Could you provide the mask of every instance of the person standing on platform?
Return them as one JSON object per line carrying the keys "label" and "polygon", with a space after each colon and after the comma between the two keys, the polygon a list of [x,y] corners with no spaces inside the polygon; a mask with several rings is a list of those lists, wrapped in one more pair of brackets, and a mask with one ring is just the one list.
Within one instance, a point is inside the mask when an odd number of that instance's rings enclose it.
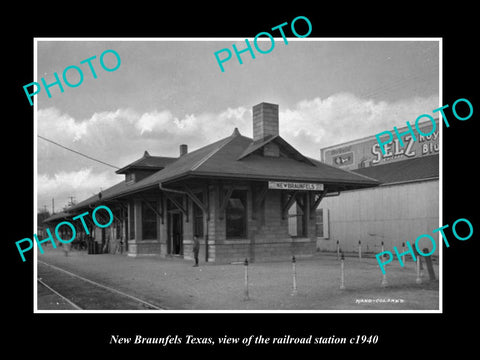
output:
{"label": "person standing on platform", "polygon": [[199,241],[198,236],[195,235],[193,238],[193,251],[195,263],[193,266],[194,267],[198,267],[198,258],[200,246],[200,242]]}

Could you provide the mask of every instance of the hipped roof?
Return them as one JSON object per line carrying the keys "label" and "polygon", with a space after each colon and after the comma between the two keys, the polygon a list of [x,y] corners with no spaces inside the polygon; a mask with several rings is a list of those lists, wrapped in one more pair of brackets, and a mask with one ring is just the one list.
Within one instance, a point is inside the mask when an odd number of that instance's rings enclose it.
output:
{"label": "hipped roof", "polygon": [[[121,197],[151,188],[156,188],[160,185],[172,185],[181,180],[192,177],[201,177],[231,179],[290,181],[303,182],[314,182],[341,185],[349,189],[364,187],[375,186],[380,183],[376,180],[364,175],[340,169],[306,157],[301,154],[279,136],[272,137],[256,145],[251,138],[242,136],[236,128],[232,135],[184,155],[166,165],[165,168],[135,183],[128,184],[123,181],[102,192],[101,200],[106,200]],[[275,143],[288,156],[274,157],[260,155],[255,151],[271,142]],[[90,205],[101,199],[94,196],[70,208],[73,210]]]}
{"label": "hipped roof", "polygon": [[[181,157],[161,171],[158,172],[132,186],[143,187],[153,183],[169,183],[187,176],[193,176],[268,180],[303,181],[347,184],[356,185],[378,185],[378,181],[374,179],[330,166],[318,161],[306,158],[307,162],[289,157],[272,157],[259,155],[253,152],[241,157],[252,144],[252,139],[241,135],[236,130],[231,136],[204,147]],[[275,142],[279,145],[287,144],[279,135],[270,139],[269,142]]]}
{"label": "hipped roof", "polygon": [[170,157],[151,156],[147,151],[145,151],[143,157],[135,161],[116,171],[117,174],[122,174],[132,170],[160,170],[170,163],[176,160],[176,158]]}

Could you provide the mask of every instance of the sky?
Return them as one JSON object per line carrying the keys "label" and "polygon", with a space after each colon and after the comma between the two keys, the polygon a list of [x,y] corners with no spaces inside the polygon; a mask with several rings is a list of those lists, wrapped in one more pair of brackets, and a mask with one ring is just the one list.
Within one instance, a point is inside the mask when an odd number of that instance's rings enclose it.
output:
{"label": "sky", "polygon": [[[179,144],[187,144],[191,151],[227,136],[237,127],[242,135],[252,137],[252,106],[261,102],[278,103],[280,135],[304,155],[319,159],[321,148],[371,135],[405,125],[407,120],[413,123],[420,114],[432,114],[432,110],[439,107],[439,42],[435,39],[399,41],[376,40],[346,41],[338,39],[288,38],[288,45],[280,38],[275,38],[273,51],[262,55],[254,48],[255,59],[247,52],[241,54],[243,65],[238,62],[232,48],[234,43],[240,51],[246,47],[244,39],[198,40],[166,39],[151,41],[118,40],[112,41],[37,39],[37,82],[53,83],[55,71],[61,79],[65,68],[74,64],[82,70],[83,80],[78,87],[68,87],[62,81],[64,93],[55,85],[50,87],[51,99],[43,88],[34,98],[36,105],[37,134],[72,149],[117,167],[122,167],[142,156],[145,150],[156,156],[179,156]],[[117,175],[114,168],[83,157],[38,137],[37,142],[37,207],[52,212],[52,197],[57,213],[72,198],[80,201],[123,180],[123,175]],[[116,71],[105,71],[100,64],[101,54],[107,50],[115,50],[122,60]],[[227,47],[232,53],[232,58],[223,64],[225,71],[221,71],[213,53]],[[118,61],[112,53],[105,53],[103,60],[107,68],[114,68]],[[67,80],[74,85],[81,79],[75,69],[67,71]],[[88,64],[79,62],[94,57],[91,63],[98,78],[94,78]],[[261,49],[268,49],[272,43],[267,39],[257,43]]]}

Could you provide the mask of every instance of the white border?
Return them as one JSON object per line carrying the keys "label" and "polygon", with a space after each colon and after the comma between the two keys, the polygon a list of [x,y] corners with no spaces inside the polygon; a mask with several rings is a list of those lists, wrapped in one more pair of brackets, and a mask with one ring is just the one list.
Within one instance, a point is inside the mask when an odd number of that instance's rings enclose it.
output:
{"label": "white border", "polygon": [[[397,314],[412,313],[432,313],[436,314],[443,313],[443,247],[439,245],[439,310],[433,310],[39,310],[37,302],[37,258],[38,254],[37,246],[33,246],[34,250],[33,267],[34,313],[66,313],[70,314],[85,313],[124,313],[147,314],[166,314],[175,313],[179,314],[206,313],[250,313],[255,314],[260,313],[279,314],[292,313],[296,314],[335,313],[343,314],[348,313],[360,314],[371,313],[393,313]],[[136,38],[132,37],[110,38],[100,38],[82,37],[74,38],[56,37],[48,38],[33,38],[34,54],[34,81],[38,83],[37,62],[38,58],[37,45],[39,41],[110,41],[114,42],[137,41],[219,41],[223,42],[230,41],[242,41],[246,39],[253,40],[253,37],[201,38]],[[430,41],[439,43],[439,108],[443,103],[443,90],[442,85],[443,61],[442,57],[443,51],[443,37],[391,37],[353,38],[349,37],[343,38],[325,38],[319,37],[293,38],[287,37],[288,42],[305,41],[391,41]],[[37,213],[38,209],[37,196],[37,101],[34,101],[34,132],[33,136],[34,150],[34,229],[32,233],[36,233],[37,227]],[[443,198],[442,194],[443,184],[443,126],[440,126],[440,150],[439,197],[439,227],[442,227],[443,208]],[[269,41],[269,38],[259,38],[258,41]],[[283,40],[283,37],[274,37],[275,40]],[[439,114],[439,125],[442,117]]]}
{"label": "white border", "polygon": [[[440,146],[439,151],[440,156],[439,157],[439,226],[440,228],[442,226],[443,218],[443,123],[440,121],[444,119],[443,118],[440,113],[439,118],[439,132],[440,138],[439,142]],[[439,305],[439,312],[443,313],[443,246],[440,245],[441,244],[440,235],[439,236]],[[439,61],[439,107],[441,107],[443,103],[443,42],[440,37],[439,46],[439,53],[438,57]]]}

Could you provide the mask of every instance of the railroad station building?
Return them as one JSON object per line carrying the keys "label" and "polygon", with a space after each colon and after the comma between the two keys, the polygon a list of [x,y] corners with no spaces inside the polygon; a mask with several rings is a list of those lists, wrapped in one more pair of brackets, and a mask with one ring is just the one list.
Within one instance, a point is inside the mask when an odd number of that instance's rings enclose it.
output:
{"label": "railroad station building", "polygon": [[[318,236],[317,247],[319,251],[336,251],[337,245],[345,252],[358,252],[360,244],[362,253],[379,253],[382,249],[382,242],[385,250],[393,251],[395,245],[401,253],[402,243],[409,241],[412,246],[421,234],[430,234],[436,240],[436,250],[433,256],[438,256],[439,242],[439,232],[432,234],[433,230],[441,226],[439,222],[439,124],[436,118],[436,130],[430,136],[423,136],[414,128],[416,142],[410,134],[402,136],[404,147],[400,146],[398,139],[394,136],[394,141],[384,146],[385,154],[383,154],[374,135],[344,143],[338,144],[320,149],[321,159],[324,163],[358,174],[374,178],[381,183],[378,187],[346,190],[334,196],[325,198],[317,210],[317,222]],[[432,129],[432,123],[428,122],[420,126],[421,133],[428,134]],[[431,242],[425,238],[419,241],[419,248],[433,248]],[[407,126],[398,130],[400,134],[407,132]]]}
{"label": "railroad station building", "polygon": [[124,253],[130,256],[143,256],[147,255],[176,256],[188,259],[193,259],[192,247],[194,234],[200,238],[200,259],[204,261],[223,263],[242,261],[246,258],[252,261],[312,256],[317,249],[317,218],[316,209],[326,196],[340,192],[377,187],[380,182],[364,174],[348,171],[305,156],[285,141],[279,134],[279,113],[277,104],[261,103],[253,107],[253,139],[242,135],[235,127],[230,136],[190,152],[185,144],[179,145],[180,150],[177,158],[150,155],[147,151],[137,160],[115,172],[125,176],[121,182],[69,208],[68,213],[70,217],[93,209],[102,204],[108,206],[114,214],[114,223],[107,229],[95,228],[90,222],[93,237],[103,252]]}

